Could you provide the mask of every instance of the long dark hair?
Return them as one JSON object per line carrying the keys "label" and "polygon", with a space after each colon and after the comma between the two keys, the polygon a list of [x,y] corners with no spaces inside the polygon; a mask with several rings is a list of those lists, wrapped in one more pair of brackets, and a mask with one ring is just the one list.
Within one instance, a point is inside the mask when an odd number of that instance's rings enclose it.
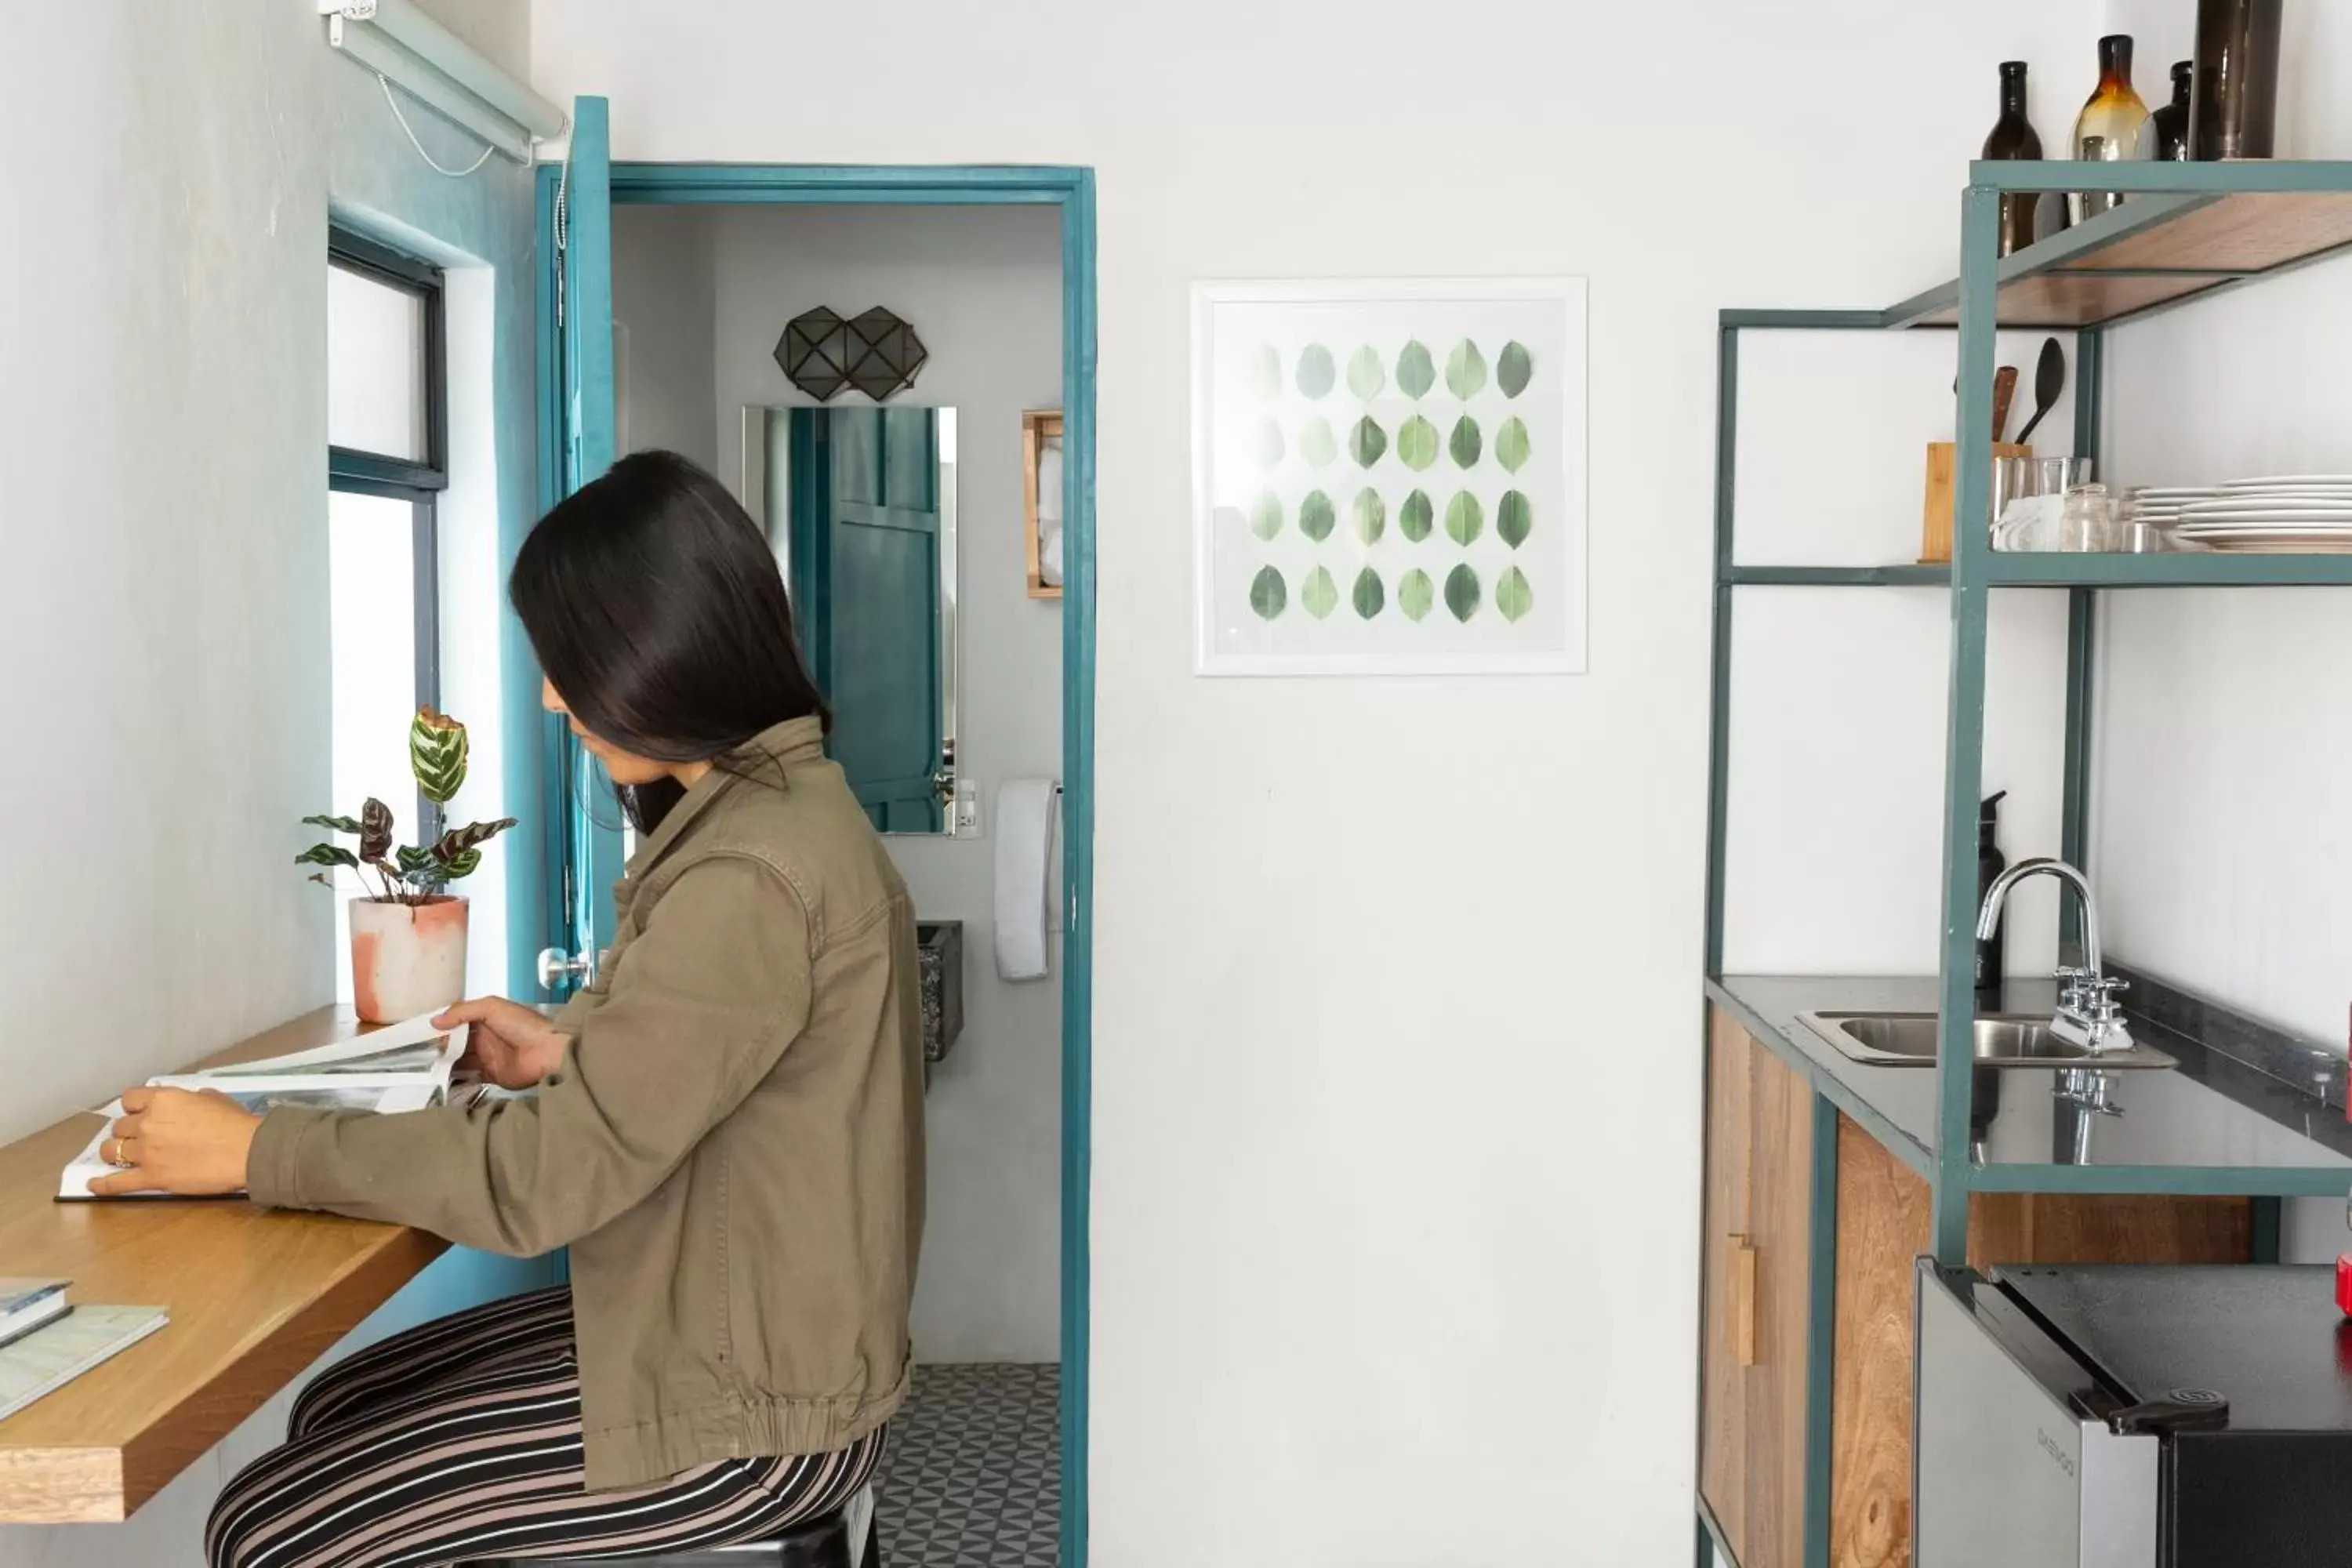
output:
{"label": "long dark hair", "polygon": [[[662,762],[718,761],[775,724],[814,714],[830,729],[831,716],[796,647],[785,587],[775,558],[756,523],[717,479],[675,451],[649,450],[630,455],[549,511],[526,536],[509,578],[509,596],[542,669],[582,727],[615,748]],[[629,819],[641,834],[656,828],[683,791],[667,778],[619,792]]]}

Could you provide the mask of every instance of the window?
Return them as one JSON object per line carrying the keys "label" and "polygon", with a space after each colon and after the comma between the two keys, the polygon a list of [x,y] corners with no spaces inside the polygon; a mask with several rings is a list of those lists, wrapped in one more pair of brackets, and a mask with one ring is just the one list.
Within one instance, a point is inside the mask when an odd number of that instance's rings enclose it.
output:
{"label": "window", "polygon": [[[447,483],[442,275],[438,269],[339,230],[331,233],[328,260],[329,544],[331,675],[332,812],[352,814],[371,795],[394,807],[405,843],[427,842],[438,829],[437,811],[417,792],[407,765],[407,723],[419,704],[439,705],[436,500]],[[349,971],[339,963],[341,994],[349,996]]]}

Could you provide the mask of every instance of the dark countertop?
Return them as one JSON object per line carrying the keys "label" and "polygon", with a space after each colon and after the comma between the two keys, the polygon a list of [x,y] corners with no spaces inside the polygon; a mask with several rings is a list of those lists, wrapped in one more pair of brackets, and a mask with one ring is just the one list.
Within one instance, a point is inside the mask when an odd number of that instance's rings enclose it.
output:
{"label": "dark countertop", "polygon": [[[2352,1190],[2352,1129],[2341,1109],[2201,1042],[2153,1024],[2134,1012],[2134,1036],[2176,1058],[2174,1068],[2118,1070],[2107,1074],[2118,1116],[2088,1115],[2054,1098],[2055,1068],[1980,1069],[1978,1074],[1979,1187],[2344,1194]],[[1935,1012],[1938,984],[1933,977],[1729,976],[1709,984],[1708,993],[1890,1149],[1924,1174],[1932,1171],[1936,1143],[1936,1084],[1933,1066],[1880,1066],[1852,1060],[1799,1020],[1805,1011]],[[2053,982],[2011,982],[2000,1011],[2047,1016],[2055,1001]],[[2088,1160],[2076,1157],[2075,1131],[2079,1121],[2089,1121]]]}

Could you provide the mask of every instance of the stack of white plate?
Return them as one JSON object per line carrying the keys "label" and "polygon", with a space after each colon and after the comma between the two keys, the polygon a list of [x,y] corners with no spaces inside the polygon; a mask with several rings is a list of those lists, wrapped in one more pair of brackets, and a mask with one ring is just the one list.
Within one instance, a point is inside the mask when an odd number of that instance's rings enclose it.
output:
{"label": "stack of white plate", "polygon": [[2144,487],[2129,491],[2133,518],[2168,528],[2182,521],[2188,506],[2217,498],[2224,492],[2213,487]]}
{"label": "stack of white plate", "polygon": [[2182,502],[2175,530],[2179,538],[2211,549],[2276,553],[2352,552],[2352,475],[2294,475],[2242,479],[2225,484],[2215,493]]}

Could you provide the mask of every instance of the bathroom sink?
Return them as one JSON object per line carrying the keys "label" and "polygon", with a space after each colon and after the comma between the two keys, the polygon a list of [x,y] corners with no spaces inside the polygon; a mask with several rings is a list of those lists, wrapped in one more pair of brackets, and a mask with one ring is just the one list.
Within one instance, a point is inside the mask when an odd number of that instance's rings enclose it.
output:
{"label": "bathroom sink", "polygon": [[[2121,1051],[2096,1055],[2055,1035],[2048,1016],[2004,1015],[1976,1018],[1973,1028],[1973,1056],[1979,1068],[2027,1068],[2095,1065],[2102,1069],[2143,1069],[2173,1068],[2174,1058],[2144,1044]],[[1806,1026],[1846,1057],[1871,1065],[1932,1066],[1936,1058],[1937,1016],[1927,1013],[1807,1012],[1799,1016]]]}

